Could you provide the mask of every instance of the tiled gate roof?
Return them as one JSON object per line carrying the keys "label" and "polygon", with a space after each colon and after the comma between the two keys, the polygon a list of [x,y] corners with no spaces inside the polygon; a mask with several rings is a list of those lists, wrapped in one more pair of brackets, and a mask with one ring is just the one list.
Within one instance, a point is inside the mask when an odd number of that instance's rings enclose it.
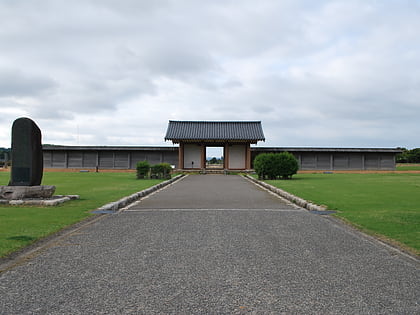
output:
{"label": "tiled gate roof", "polygon": [[255,143],[258,141],[264,141],[265,139],[261,123],[260,121],[169,121],[167,132],[164,140],[172,140],[173,142],[201,140],[224,141],[228,140],[235,141],[249,141]]}

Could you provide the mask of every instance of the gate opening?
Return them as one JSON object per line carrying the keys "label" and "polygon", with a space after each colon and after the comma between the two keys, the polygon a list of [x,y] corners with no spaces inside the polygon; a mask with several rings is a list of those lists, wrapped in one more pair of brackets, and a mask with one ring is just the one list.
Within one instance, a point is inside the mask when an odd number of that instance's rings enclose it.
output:
{"label": "gate opening", "polygon": [[220,147],[206,146],[206,169],[224,169],[224,147]]}

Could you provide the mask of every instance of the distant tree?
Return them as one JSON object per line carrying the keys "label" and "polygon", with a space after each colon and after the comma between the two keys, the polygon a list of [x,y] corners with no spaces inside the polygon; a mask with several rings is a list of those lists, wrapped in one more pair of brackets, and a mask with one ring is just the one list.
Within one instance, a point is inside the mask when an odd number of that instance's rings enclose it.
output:
{"label": "distant tree", "polygon": [[408,162],[411,163],[420,163],[420,148],[416,148],[411,150],[410,150],[408,154]]}
{"label": "distant tree", "polygon": [[403,151],[403,152],[396,155],[396,162],[399,163],[407,163],[407,151],[409,151],[405,148],[397,148],[399,149]]}
{"label": "distant tree", "polygon": [[420,163],[420,148],[416,148],[411,150],[407,150],[406,148],[401,148],[401,149],[403,152],[402,153],[397,155],[396,158],[396,162],[399,163]]}
{"label": "distant tree", "polygon": [[219,161],[216,157],[214,157],[210,159],[209,163],[212,164],[218,164],[218,160]]}

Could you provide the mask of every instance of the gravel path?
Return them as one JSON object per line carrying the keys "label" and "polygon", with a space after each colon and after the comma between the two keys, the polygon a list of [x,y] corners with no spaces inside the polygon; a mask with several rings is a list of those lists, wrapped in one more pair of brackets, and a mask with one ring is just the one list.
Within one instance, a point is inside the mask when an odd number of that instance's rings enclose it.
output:
{"label": "gravel path", "polygon": [[419,297],[420,287],[418,262],[408,259],[332,220],[292,206],[238,176],[210,175],[190,176],[144,199],[123,212],[108,216],[59,241],[36,257],[0,275],[0,314],[294,314],[420,314]]}

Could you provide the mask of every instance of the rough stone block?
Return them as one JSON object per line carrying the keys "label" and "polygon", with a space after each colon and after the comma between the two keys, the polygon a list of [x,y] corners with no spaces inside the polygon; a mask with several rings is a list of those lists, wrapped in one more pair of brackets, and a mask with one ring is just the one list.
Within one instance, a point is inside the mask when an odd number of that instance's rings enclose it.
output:
{"label": "rough stone block", "polygon": [[55,191],[56,187],[49,185],[42,186],[0,186],[0,199],[13,200],[17,200],[31,198],[51,198]]}

